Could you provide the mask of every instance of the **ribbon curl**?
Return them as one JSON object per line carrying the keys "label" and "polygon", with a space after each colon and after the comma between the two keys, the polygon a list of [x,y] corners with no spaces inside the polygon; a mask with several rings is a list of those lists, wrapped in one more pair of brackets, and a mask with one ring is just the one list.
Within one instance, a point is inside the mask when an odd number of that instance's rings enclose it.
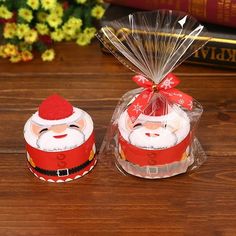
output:
{"label": "ribbon curl", "polygon": [[137,75],[132,78],[132,80],[138,84],[139,86],[144,88],[144,89],[131,104],[128,109],[128,114],[131,119],[132,123],[133,122],[138,118],[141,113],[143,113],[147,106],[153,95],[153,94],[157,92],[161,94],[168,100],[173,103],[176,103],[189,110],[192,110],[193,101],[192,97],[186,94],[175,88],[180,82],[180,80],[174,74],[170,73],[158,84],[156,84],[148,80],[148,79],[141,75]]}

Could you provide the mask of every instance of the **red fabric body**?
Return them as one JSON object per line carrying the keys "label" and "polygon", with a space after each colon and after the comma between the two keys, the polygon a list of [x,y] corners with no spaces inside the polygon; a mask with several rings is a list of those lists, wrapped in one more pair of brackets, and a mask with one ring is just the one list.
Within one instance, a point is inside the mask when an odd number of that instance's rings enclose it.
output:
{"label": "red fabric body", "polygon": [[[79,166],[88,160],[94,144],[94,133],[92,133],[87,141],[81,145],[73,149],[64,151],[52,152],[48,152],[37,149],[31,146],[27,143],[26,144],[26,149],[30,157],[35,165],[40,168],[46,170],[53,170],[64,169],[68,168],[68,169]],[[61,179],[72,178],[72,175],[69,175],[64,177],[52,176],[46,176],[48,180],[49,178],[54,180],[57,179]],[[44,176],[40,173],[38,173],[33,169],[32,167],[31,170],[36,173],[40,176]],[[95,160],[91,162],[91,163],[88,167],[84,168],[85,170],[93,164]],[[76,172],[73,176],[78,174]]]}
{"label": "red fabric body", "polygon": [[155,165],[162,165],[171,163],[176,161],[180,161],[182,158],[182,156],[191,142],[191,138],[189,133],[187,136],[183,141],[176,145],[172,147],[164,149],[158,150],[148,150],[136,147],[125,140],[120,133],[119,138],[119,143],[126,159],[128,161],[132,163],[136,164],[140,166]]}
{"label": "red fabric body", "polygon": [[29,163],[28,162],[28,167],[34,175],[38,177],[39,178],[44,178],[45,181],[49,180],[49,179],[54,181],[55,182],[59,180],[65,181],[70,178],[71,180],[76,179],[81,177],[86,174],[93,168],[97,161],[96,156],[95,156],[91,163],[82,170],[70,175],[66,176],[60,176],[62,177],[55,176],[51,176],[45,175],[41,173],[38,172],[31,167]]}

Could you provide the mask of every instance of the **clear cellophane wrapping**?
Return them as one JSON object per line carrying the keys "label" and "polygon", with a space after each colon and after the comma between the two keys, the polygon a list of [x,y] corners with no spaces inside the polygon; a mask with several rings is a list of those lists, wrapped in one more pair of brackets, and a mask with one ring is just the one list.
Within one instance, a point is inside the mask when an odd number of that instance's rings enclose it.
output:
{"label": "clear cellophane wrapping", "polygon": [[[140,88],[129,91],[121,98],[115,110],[109,127],[100,150],[100,156],[107,154],[113,154],[116,166],[124,174],[128,173],[140,177],[153,179],[169,177],[197,168],[206,160],[206,156],[199,142],[195,136],[195,131],[199,120],[203,111],[201,104],[194,99],[191,100],[191,108],[182,105],[181,101],[175,102],[159,90],[161,83],[166,92],[172,84],[165,79],[172,78],[170,72],[209,40],[205,28],[192,17],[181,12],[166,10],[149,12],[141,12],[129,15],[119,20],[110,22],[109,25],[103,27],[97,35],[98,39],[104,44],[117,59],[127,67],[138,75],[137,80],[138,84],[144,81],[147,84]],[[147,94],[151,94],[150,99],[146,99],[143,105],[142,111],[140,111],[140,107],[136,100]],[[132,109],[139,114],[135,117],[131,116]],[[171,96],[177,95],[173,91]],[[146,87],[151,82],[152,86]]]}

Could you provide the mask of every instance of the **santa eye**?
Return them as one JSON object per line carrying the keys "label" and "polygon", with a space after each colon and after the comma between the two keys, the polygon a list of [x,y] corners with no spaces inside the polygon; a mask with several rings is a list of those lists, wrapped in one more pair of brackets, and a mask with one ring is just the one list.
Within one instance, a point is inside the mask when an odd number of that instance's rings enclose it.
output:
{"label": "santa eye", "polygon": [[69,127],[74,128],[79,128],[79,126],[72,124],[73,125],[69,125]]}
{"label": "santa eye", "polygon": [[40,130],[39,133],[44,133],[42,132],[48,131],[48,128],[43,128],[45,129]]}
{"label": "santa eye", "polygon": [[134,125],[133,128],[136,128],[142,126],[142,124],[140,123],[138,123]]}

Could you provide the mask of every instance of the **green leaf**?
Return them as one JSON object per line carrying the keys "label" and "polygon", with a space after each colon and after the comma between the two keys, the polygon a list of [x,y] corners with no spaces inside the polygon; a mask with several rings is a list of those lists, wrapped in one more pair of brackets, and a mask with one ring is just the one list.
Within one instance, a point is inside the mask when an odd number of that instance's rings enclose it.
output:
{"label": "green leaf", "polygon": [[82,12],[83,14],[82,7],[76,7],[73,12],[72,15],[73,16],[80,19],[82,18]]}
{"label": "green leaf", "polygon": [[86,9],[88,10],[84,12],[84,22],[83,26],[84,28],[88,27],[92,27],[93,24],[92,23],[91,9],[89,8]]}
{"label": "green leaf", "polygon": [[22,51],[29,50],[27,51],[32,51],[32,47],[33,48],[31,44],[27,44],[26,42],[20,42],[19,45],[20,50]]}
{"label": "green leaf", "polygon": [[40,52],[42,53],[43,52],[46,50],[47,50],[47,48],[46,44],[45,44],[41,41],[36,41],[38,42],[34,43],[35,48]]}
{"label": "green leaf", "polygon": [[72,14],[74,10],[74,7],[72,6],[68,7],[64,12],[63,18],[63,22],[66,22]]}
{"label": "green leaf", "polygon": [[6,38],[6,42],[9,43],[16,45],[18,45],[20,41],[17,37],[13,37],[15,38],[7,39]]}
{"label": "green leaf", "polygon": [[12,1],[12,3],[14,7],[14,9],[25,8],[29,8],[26,2],[26,0],[10,0],[8,1]]}
{"label": "green leaf", "polygon": [[17,16],[17,23],[20,24],[28,24],[28,22],[26,20],[19,16]]}

